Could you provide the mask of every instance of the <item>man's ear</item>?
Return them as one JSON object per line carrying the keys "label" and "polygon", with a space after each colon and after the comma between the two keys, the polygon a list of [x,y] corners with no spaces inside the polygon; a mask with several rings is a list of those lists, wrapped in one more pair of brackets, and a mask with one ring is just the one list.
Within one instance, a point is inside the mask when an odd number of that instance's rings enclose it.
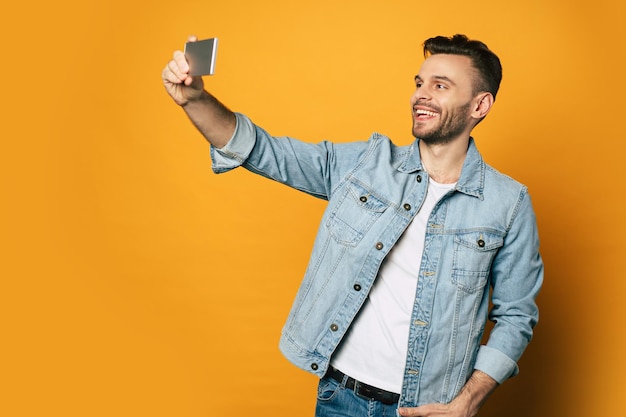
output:
{"label": "man's ear", "polygon": [[485,117],[493,105],[494,101],[493,95],[488,92],[482,92],[476,96],[473,106],[472,111],[472,117],[480,120]]}

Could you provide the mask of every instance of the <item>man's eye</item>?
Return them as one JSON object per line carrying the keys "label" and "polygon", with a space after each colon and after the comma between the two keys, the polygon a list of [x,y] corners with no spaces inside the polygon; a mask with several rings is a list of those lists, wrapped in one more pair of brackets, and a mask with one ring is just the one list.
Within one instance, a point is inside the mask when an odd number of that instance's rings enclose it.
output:
{"label": "man's eye", "polygon": [[446,89],[447,87],[445,85],[441,84],[437,84],[436,87],[438,89]]}

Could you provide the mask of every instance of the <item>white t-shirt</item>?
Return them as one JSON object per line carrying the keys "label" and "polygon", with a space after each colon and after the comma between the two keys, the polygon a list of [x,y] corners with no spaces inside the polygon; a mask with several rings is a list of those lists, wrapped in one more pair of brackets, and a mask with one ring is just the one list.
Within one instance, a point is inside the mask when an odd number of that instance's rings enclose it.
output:
{"label": "white t-shirt", "polygon": [[379,274],[361,311],[351,326],[338,350],[331,360],[331,365],[346,374],[362,382],[391,392],[400,393],[402,384],[407,351],[410,322],[415,296],[424,242],[427,221],[433,208],[443,195],[453,188],[456,184],[438,184],[431,179],[423,206],[389,254],[381,267]]}

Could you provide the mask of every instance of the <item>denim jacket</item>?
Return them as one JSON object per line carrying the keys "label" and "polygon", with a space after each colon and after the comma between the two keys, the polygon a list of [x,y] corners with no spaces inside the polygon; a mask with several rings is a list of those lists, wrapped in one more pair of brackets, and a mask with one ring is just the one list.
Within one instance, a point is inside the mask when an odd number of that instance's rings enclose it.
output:
{"label": "denim jacket", "polygon": [[[475,369],[481,370],[500,383],[518,372],[517,362],[531,338],[538,316],[535,300],[543,280],[543,264],[538,251],[539,243],[535,217],[526,187],[498,172],[484,162],[471,138],[460,177],[455,188],[443,197],[434,208],[428,221],[411,323],[400,405],[410,407],[433,402],[448,403],[455,397]],[[396,146],[386,137],[375,133],[365,142],[335,144],[328,142],[307,144],[288,137],[274,138],[243,115],[237,113],[237,128],[229,143],[221,149],[211,148],[214,173],[224,172],[241,165],[251,171],[328,201],[303,280],[281,335],[280,348],[284,355],[297,366],[321,377],[326,373],[331,357],[368,295],[383,261],[421,207],[428,187],[428,174],[421,164],[418,140],[408,146]],[[486,344],[480,345],[488,316],[495,323]],[[492,306],[489,310],[490,285]]]}

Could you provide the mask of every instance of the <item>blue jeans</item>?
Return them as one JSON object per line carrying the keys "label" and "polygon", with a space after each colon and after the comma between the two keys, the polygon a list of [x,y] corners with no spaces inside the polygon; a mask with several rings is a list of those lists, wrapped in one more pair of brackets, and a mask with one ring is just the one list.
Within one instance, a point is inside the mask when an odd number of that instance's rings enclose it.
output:
{"label": "blue jeans", "polygon": [[384,404],[378,401],[361,397],[351,390],[345,387],[345,380],[341,383],[329,377],[323,377],[318,384],[318,391],[315,417],[397,417],[398,404],[388,405]]}

